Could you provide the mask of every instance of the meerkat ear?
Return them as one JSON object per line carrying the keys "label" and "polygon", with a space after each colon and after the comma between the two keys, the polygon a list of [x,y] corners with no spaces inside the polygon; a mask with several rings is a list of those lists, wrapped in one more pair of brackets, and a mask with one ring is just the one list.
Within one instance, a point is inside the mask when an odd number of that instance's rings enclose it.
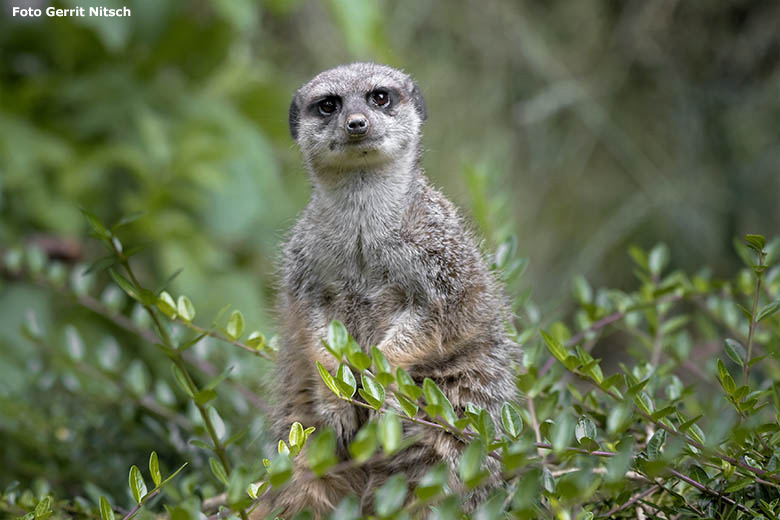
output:
{"label": "meerkat ear", "polygon": [[289,110],[289,126],[291,135],[294,140],[297,140],[298,133],[298,129],[300,117],[300,109],[298,105],[299,97],[297,92],[291,103]]}
{"label": "meerkat ear", "polygon": [[424,121],[427,119],[427,109],[425,100],[419,87],[416,83],[412,82],[411,98],[417,112],[421,120]]}

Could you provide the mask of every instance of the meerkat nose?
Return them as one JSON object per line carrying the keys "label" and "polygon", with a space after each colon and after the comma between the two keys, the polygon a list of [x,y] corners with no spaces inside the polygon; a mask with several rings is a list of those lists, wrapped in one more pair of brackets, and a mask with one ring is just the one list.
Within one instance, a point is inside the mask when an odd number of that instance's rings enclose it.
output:
{"label": "meerkat nose", "polygon": [[345,129],[348,135],[356,138],[364,136],[369,131],[369,122],[367,117],[361,113],[354,113],[347,116],[345,124]]}

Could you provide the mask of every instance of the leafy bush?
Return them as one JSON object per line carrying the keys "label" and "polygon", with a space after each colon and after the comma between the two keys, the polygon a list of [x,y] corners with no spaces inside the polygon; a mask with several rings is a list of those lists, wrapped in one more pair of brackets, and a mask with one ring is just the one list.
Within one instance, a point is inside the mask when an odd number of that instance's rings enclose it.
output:
{"label": "leafy bush", "polygon": [[[414,440],[402,437],[401,421],[410,421],[450,433],[467,445],[457,469],[464,488],[452,490],[446,466],[437,466],[412,490],[403,474],[396,474],[375,492],[374,518],[414,518],[430,511],[430,518],[459,518],[461,498],[485,479],[483,464],[487,456],[501,461],[506,482],[472,513],[472,518],[777,518],[780,513],[778,349],[780,345],[780,242],[751,234],[733,244],[746,265],[732,280],[715,279],[705,268],[692,275],[668,268],[670,254],[667,246],[629,250],[639,285],[635,290],[593,289],[583,276],[572,281],[577,307],[568,323],[544,320],[531,300],[522,301],[518,330],[511,329],[525,353],[517,372],[518,399],[503,406],[499,425],[485,411],[470,405],[460,417],[432,379],[418,387],[404,370],[390,366],[379,350],[363,351],[340,322],[331,323],[325,345],[341,363],[336,374],[318,366],[324,384],[341,399],[376,412],[351,443],[347,460],[336,457],[334,434],[295,422],[286,439],[266,439],[262,416],[272,399],[262,387],[246,388],[234,369],[259,358],[264,368],[250,376],[266,381],[275,356],[275,339],[249,331],[242,311],[226,308],[207,325],[200,324],[197,311],[187,295],[171,296],[165,284],[151,291],[132,265],[138,249],[123,244],[120,232],[139,215],[127,217],[111,227],[85,211],[94,235],[110,253],[88,266],[67,269],[35,248],[6,250],[1,267],[7,276],[28,278],[59,299],[68,299],[107,319],[113,333],[137,337],[156,347],[156,353],[140,349],[129,362],[122,359],[112,335],[88,345],[75,326],[65,328],[64,343],[30,314],[21,331],[39,353],[27,391],[40,395],[39,406],[26,409],[15,399],[0,398],[3,414],[14,420],[3,427],[8,457],[30,479],[8,485],[0,497],[0,511],[26,519],[150,517],[166,509],[171,518],[196,518],[216,514],[244,518],[276,488],[288,484],[294,465],[303,465],[310,480],[394,454]],[[43,448],[47,439],[74,438],[94,448],[98,471],[62,450]],[[494,266],[511,282],[525,266],[510,240],[499,247]],[[131,420],[141,411],[151,445],[126,445],[115,424]],[[359,505],[349,496],[332,512],[333,519],[360,518]],[[75,472],[58,471],[68,482],[46,482],[47,465],[72,466]],[[101,416],[100,424],[80,425],[81,409],[87,407]],[[128,487],[114,460],[131,457]],[[275,449],[264,458],[259,448],[270,441]],[[137,467],[148,457],[148,472]]]}

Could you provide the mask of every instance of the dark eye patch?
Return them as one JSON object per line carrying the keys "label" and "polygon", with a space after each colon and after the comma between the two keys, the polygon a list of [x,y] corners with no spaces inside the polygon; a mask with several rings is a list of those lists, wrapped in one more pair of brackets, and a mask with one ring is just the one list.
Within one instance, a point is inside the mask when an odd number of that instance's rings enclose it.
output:
{"label": "dark eye patch", "polygon": [[342,106],[342,102],[340,97],[332,95],[328,96],[325,96],[314,101],[309,107],[310,112],[315,115],[319,115],[324,117],[328,117],[338,112]]}
{"label": "dark eye patch", "polygon": [[366,101],[370,106],[382,109],[388,109],[393,106],[394,106],[399,102],[400,96],[397,90],[392,88],[376,87],[366,94]]}

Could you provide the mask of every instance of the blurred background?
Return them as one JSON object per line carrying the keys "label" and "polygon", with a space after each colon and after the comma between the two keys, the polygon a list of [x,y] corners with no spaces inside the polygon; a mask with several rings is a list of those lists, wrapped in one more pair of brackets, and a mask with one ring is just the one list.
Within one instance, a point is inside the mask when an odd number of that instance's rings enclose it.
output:
{"label": "blurred background", "polygon": [[[250,326],[273,336],[274,266],[279,244],[308,197],[308,180],[287,127],[287,109],[295,89],[321,70],[351,60],[373,60],[403,68],[418,80],[428,104],[429,118],[424,127],[424,166],[433,183],[458,204],[484,237],[487,254],[510,236],[517,236],[517,253],[531,261],[513,296],[530,297],[550,319],[564,315],[570,302],[571,278],[580,273],[594,284],[623,288],[633,284],[627,247],[668,243],[673,265],[692,270],[706,264],[717,275],[731,274],[739,264],[731,239],[746,233],[777,234],[780,225],[780,3],[775,1],[585,0],[572,1],[374,0],[199,0],[156,2],[146,0],[60,1],[57,7],[130,7],[131,18],[12,18],[11,7],[47,7],[46,1],[0,0],[0,253],[30,247],[73,268],[103,255],[79,209],[83,207],[110,223],[138,210],[146,213],[121,232],[125,244],[147,246],[133,264],[151,288],[183,268],[168,290],[187,294],[207,322],[227,302],[242,310]],[[124,474],[136,454],[170,446],[160,458],[174,466],[191,447],[173,434],[175,424],[198,419],[190,410],[175,411],[173,420],[142,405],[151,396],[170,410],[177,410],[166,362],[154,348],[37,283],[5,273],[0,284],[0,485],[48,476],[36,485],[92,496],[100,486],[124,488],[123,477],[113,484],[105,477]],[[264,363],[206,343],[198,353],[218,366],[235,364],[234,376],[262,394]],[[225,407],[252,430],[246,450],[259,452],[264,424],[251,404],[230,395]],[[105,303],[122,310],[132,309],[103,274],[84,280]],[[38,345],[23,337],[19,325],[32,322],[46,333]],[[107,382],[83,369],[86,362],[99,364]],[[109,381],[118,372],[126,378],[124,388]],[[124,392],[137,397],[134,403],[116,400]]]}

